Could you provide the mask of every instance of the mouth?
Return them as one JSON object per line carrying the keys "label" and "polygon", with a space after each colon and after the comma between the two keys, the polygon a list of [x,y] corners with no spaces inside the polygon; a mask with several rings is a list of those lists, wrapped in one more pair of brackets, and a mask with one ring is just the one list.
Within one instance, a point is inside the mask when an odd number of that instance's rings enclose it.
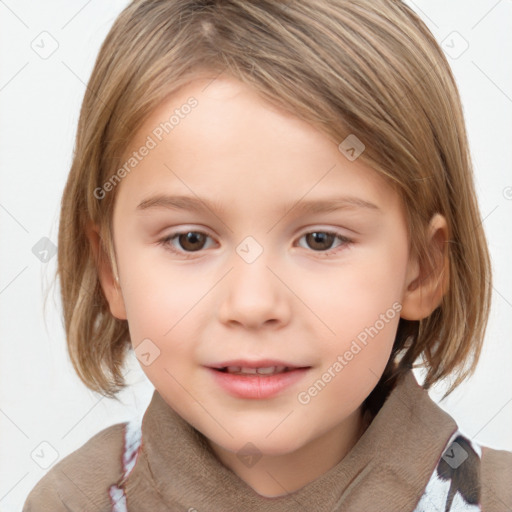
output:
{"label": "mouth", "polygon": [[255,367],[229,366],[225,366],[227,367],[213,368],[216,370],[225,373],[233,374],[238,375],[257,375],[261,376],[272,375],[289,372],[300,368],[297,367],[277,366]]}
{"label": "mouth", "polygon": [[235,397],[249,399],[261,399],[270,398],[297,384],[307,373],[311,366],[296,365],[287,362],[271,360],[250,361],[236,360],[212,365],[208,367],[216,383],[225,391]]}
{"label": "mouth", "polygon": [[311,368],[310,366],[302,365],[298,365],[283,361],[269,359],[253,361],[245,360],[233,360],[211,365],[209,367],[213,369],[224,373],[246,375],[262,375],[260,376],[280,374],[296,370]]}

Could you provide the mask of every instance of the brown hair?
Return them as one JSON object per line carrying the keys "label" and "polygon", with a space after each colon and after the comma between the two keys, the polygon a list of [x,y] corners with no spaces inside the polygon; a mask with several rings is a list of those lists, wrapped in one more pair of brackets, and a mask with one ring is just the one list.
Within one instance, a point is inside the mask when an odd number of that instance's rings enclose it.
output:
{"label": "brown hair", "polygon": [[85,230],[91,221],[100,226],[105,250],[115,262],[110,229],[116,190],[99,200],[94,191],[113,176],[133,135],[162,100],[201,73],[226,73],[255,88],[267,101],[317,126],[338,145],[350,134],[356,135],[367,147],[359,158],[387,178],[401,196],[408,221],[410,247],[427,268],[433,268],[426,245],[428,222],[437,211],[446,218],[449,229],[449,286],[440,306],[421,322],[400,319],[395,343],[387,369],[367,403],[376,410],[399,376],[410,369],[421,355],[426,369],[425,388],[453,374],[457,377],[449,392],[474,371],[481,351],[491,299],[491,266],[473,183],[473,172],[459,94],[447,60],[429,29],[411,9],[398,0],[135,0],[120,14],[102,45],[85,94],[79,120],[73,162],[63,196],[59,232],[58,262],[66,335],[71,360],[80,378],[89,388],[112,397],[124,386],[123,363],[130,342],[127,322],[113,318],[100,285],[92,251]]}

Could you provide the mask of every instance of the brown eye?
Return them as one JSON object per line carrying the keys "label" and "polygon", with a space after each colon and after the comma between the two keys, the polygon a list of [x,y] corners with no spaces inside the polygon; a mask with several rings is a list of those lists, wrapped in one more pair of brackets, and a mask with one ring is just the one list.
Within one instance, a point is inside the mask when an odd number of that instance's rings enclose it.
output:
{"label": "brown eye", "polygon": [[335,239],[335,235],[331,233],[321,232],[313,232],[305,235],[307,243],[312,249],[321,250],[326,250],[331,248],[332,244]]}
{"label": "brown eye", "polygon": [[180,245],[184,250],[189,251],[194,251],[202,249],[205,243],[207,236],[202,233],[196,232],[186,232],[188,233],[178,234],[177,237]]}
{"label": "brown eye", "polygon": [[210,237],[205,233],[193,231],[184,231],[180,232],[176,232],[167,236],[158,242],[165,248],[173,253],[186,257],[202,250]]}
{"label": "brown eye", "polygon": [[[299,240],[305,239],[307,247],[308,248],[325,256],[352,245],[353,241],[338,233],[325,231],[315,231],[304,234]],[[333,243],[338,239],[338,244],[333,246]],[[300,246],[304,248],[304,245]]]}

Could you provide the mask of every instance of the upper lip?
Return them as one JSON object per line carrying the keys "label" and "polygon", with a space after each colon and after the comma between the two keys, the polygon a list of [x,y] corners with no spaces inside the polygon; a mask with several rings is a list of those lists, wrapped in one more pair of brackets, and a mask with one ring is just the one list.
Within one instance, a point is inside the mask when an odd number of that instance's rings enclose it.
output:
{"label": "upper lip", "polygon": [[208,365],[208,367],[216,369],[220,369],[228,367],[255,368],[282,367],[291,368],[305,368],[310,366],[305,365],[295,364],[280,360],[266,359],[262,360],[258,360],[252,361],[240,359],[236,359]]}

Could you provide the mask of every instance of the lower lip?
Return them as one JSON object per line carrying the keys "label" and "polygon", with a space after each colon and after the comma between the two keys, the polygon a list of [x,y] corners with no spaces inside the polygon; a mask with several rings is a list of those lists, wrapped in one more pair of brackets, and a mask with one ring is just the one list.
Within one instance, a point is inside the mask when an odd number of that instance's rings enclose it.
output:
{"label": "lower lip", "polygon": [[215,380],[223,389],[235,397],[249,399],[265,399],[276,395],[287,388],[293,385],[303,378],[309,368],[297,369],[272,375],[263,375],[253,374],[243,375],[224,372],[209,368],[212,373]]}

